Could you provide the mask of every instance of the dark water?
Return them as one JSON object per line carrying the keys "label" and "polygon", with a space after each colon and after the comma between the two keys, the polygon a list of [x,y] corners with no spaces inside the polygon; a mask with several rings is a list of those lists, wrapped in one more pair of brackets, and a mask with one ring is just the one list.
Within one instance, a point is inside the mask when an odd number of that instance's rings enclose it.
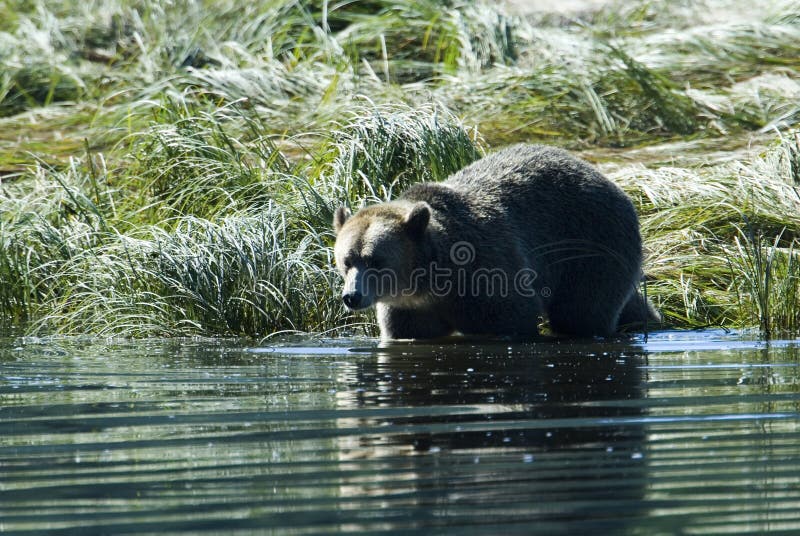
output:
{"label": "dark water", "polygon": [[302,341],[300,346],[250,349],[218,341],[165,341],[113,344],[7,339],[0,342],[0,532],[143,533],[211,532],[222,533],[328,534],[336,532],[414,534],[722,534],[800,533],[800,340],[766,344],[717,333],[664,333],[642,340],[615,343],[399,345],[378,349],[373,341]]}

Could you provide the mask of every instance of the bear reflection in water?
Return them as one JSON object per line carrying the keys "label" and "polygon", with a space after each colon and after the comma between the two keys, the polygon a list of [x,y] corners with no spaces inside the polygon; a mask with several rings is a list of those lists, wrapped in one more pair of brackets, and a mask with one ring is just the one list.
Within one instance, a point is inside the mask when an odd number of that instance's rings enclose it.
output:
{"label": "bear reflection in water", "polygon": [[[473,509],[469,514],[506,523],[499,510],[514,506],[517,520],[564,523],[577,530],[584,523],[612,530],[620,529],[621,517],[635,516],[644,495],[646,467],[644,409],[646,357],[638,346],[610,342],[601,347],[566,343],[526,345],[488,344],[424,345],[391,344],[378,351],[377,359],[359,363],[349,380],[359,388],[340,394],[341,407],[381,409],[397,416],[341,420],[339,427],[365,430],[340,446],[343,459],[384,460],[405,476],[378,474],[345,490],[351,494],[390,495],[404,489],[418,497],[413,509],[419,516],[449,516],[465,505]],[[433,504],[449,507],[434,514],[428,508]],[[407,410],[395,414],[390,408]]]}

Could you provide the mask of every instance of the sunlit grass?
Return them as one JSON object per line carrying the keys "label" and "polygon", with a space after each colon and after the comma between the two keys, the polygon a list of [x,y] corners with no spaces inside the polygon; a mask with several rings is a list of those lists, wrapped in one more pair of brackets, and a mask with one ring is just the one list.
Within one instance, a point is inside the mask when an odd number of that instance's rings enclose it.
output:
{"label": "sunlit grass", "polygon": [[[147,218],[163,219],[180,215],[201,215],[208,216],[263,205],[280,193],[289,171],[289,164],[255,118],[225,107],[208,112],[197,110],[181,101],[177,103],[168,102],[154,110],[157,121],[141,138],[134,153],[136,160],[133,191],[150,198],[158,209]],[[138,200],[137,205],[146,205]]]}
{"label": "sunlit grass", "polygon": [[173,336],[203,334],[263,336],[278,331],[319,331],[346,324],[346,314],[334,298],[335,276],[323,237],[291,228],[285,216],[275,207],[268,207],[255,215],[241,215],[225,218],[216,223],[194,217],[182,217],[170,232],[158,227],[140,228],[135,236],[107,235],[103,247],[87,249],[67,260],[43,283],[53,290],[40,301],[49,311],[34,323],[31,330],[47,332]]}
{"label": "sunlit grass", "polygon": [[800,325],[800,253],[797,249],[800,244],[798,240],[789,241],[788,246],[782,246],[782,233],[772,238],[765,237],[748,225],[739,229],[740,236],[735,238],[735,246],[727,251],[733,277],[737,285],[736,289],[741,303],[755,324],[756,319],[760,330],[768,337],[774,334],[796,333]]}
{"label": "sunlit grass", "polygon": [[[672,326],[759,326],[764,334],[798,333],[798,252],[800,233],[800,97],[800,21],[786,0],[771,0],[756,8],[744,2],[616,2],[572,19],[550,14],[512,15],[500,3],[376,0],[342,3],[271,0],[239,6],[190,2],[180,9],[152,0],[5,1],[0,39],[0,323],[33,332],[129,335],[241,334],[260,337],[278,331],[326,331],[354,323],[336,299],[338,280],[331,266],[332,210],[392,198],[417,181],[440,180],[488,152],[512,142],[544,142],[588,151],[633,198],[640,212],[647,251],[648,293]],[[675,154],[676,147],[692,148],[693,155]]]}
{"label": "sunlit grass", "polygon": [[[640,210],[647,254],[646,270],[652,279],[649,290],[668,320],[682,326],[748,326],[761,325],[765,332],[796,332],[797,294],[799,281],[793,274],[797,264],[794,256],[800,241],[800,195],[795,184],[791,162],[797,146],[793,136],[786,136],[762,156],[745,163],[737,161],[710,167],[693,169],[669,168],[649,169],[637,166],[618,173],[615,177],[634,199]],[[777,262],[768,262],[768,248]],[[770,280],[780,282],[770,291]]]}
{"label": "sunlit grass", "polygon": [[[334,123],[334,130],[316,159],[311,174],[317,177],[316,184],[328,188],[327,197],[357,209],[363,202],[387,200],[401,193],[411,184],[424,181],[440,181],[479,158],[481,154],[476,131],[468,129],[446,109],[435,106],[410,107],[399,105],[377,107],[366,102],[347,114],[343,121]],[[330,224],[330,219],[321,224]]]}

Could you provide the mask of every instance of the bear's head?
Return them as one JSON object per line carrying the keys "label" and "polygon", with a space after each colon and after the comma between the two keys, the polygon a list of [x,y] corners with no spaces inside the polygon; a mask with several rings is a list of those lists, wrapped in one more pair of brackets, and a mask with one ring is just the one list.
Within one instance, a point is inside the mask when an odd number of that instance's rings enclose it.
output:
{"label": "bear's head", "polygon": [[431,215],[429,204],[422,202],[414,203],[402,201],[395,201],[365,208],[352,216],[348,209],[341,207],[335,212],[333,223],[337,235],[334,253],[338,269],[344,279],[342,298],[346,306],[353,310],[368,308],[379,302],[396,304],[414,299],[418,289],[414,288],[413,273],[420,261],[422,246]]}

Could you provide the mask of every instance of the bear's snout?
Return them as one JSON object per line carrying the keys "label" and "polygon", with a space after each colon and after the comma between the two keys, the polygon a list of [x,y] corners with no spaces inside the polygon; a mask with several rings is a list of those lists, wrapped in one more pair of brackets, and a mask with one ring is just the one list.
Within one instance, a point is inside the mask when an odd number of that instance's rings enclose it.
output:
{"label": "bear's snout", "polygon": [[351,292],[347,292],[342,295],[342,299],[344,303],[348,308],[353,309],[357,309],[361,308],[361,304],[363,300],[363,295],[359,292],[353,291]]}

